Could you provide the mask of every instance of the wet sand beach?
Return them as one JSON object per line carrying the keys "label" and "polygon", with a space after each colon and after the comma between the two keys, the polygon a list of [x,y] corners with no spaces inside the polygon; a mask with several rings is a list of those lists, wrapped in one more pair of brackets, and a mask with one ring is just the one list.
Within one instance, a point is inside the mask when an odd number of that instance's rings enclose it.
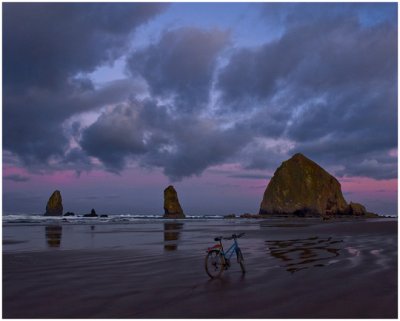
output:
{"label": "wet sand beach", "polygon": [[[397,318],[397,219],[380,219],[325,222],[317,219],[225,220],[201,220],[141,220],[127,224],[111,224],[95,221],[85,224],[75,224],[64,222],[57,224],[3,224],[3,318]],[[213,237],[220,235],[228,236],[236,232],[246,232],[245,236],[239,240],[248,272],[243,276],[234,258],[229,270],[224,272],[221,279],[210,280],[204,269],[205,249],[214,244]]]}

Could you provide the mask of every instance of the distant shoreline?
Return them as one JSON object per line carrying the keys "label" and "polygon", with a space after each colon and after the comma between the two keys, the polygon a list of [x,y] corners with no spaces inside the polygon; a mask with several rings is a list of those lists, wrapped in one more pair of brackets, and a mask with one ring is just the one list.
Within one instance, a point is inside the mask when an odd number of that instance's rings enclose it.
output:
{"label": "distant shoreline", "polygon": [[[304,216],[292,214],[255,214],[245,213],[243,214],[238,214],[234,216],[231,214],[190,214],[186,215],[186,218],[190,219],[191,218],[205,217],[212,218],[232,218],[234,219],[251,218],[259,219],[272,218],[320,218],[323,216],[315,215],[306,215]],[[165,218],[163,214],[143,214],[121,213],[105,213],[100,215],[118,216],[122,216],[141,217],[145,218],[149,217],[158,218]],[[43,213],[35,213],[13,212],[3,212],[3,217],[6,216],[40,216],[50,218],[63,218],[68,216],[63,215],[57,216],[44,216]],[[348,215],[344,214],[342,215],[333,215],[329,217],[336,218],[369,218],[365,216]],[[390,218],[397,218],[399,215],[389,214],[377,214],[377,217]],[[79,213],[69,217],[83,217],[84,217],[85,213]]]}
{"label": "distant shoreline", "polygon": [[303,217],[292,215],[260,215],[246,214],[245,216],[219,215],[188,215],[184,218],[166,218],[162,215],[145,215],[123,214],[109,214],[105,217],[98,216],[96,217],[86,217],[82,214],[71,216],[44,216],[41,214],[3,214],[2,221],[3,225],[12,224],[80,224],[105,224],[109,223],[116,224],[126,224],[144,221],[158,221],[162,222],[177,221],[198,221],[202,220],[211,221],[266,221],[270,220],[299,221],[305,220],[320,221],[324,223],[346,221],[363,221],[375,219],[377,220],[388,219],[397,220],[398,216],[383,216],[373,217],[344,215],[331,217],[328,219],[316,216],[309,216]]}

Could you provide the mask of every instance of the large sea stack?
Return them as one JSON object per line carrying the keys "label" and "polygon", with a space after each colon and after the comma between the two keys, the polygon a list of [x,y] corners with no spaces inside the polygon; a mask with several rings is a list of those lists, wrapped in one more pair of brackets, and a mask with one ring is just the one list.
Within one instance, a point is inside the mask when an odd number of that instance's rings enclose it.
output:
{"label": "large sea stack", "polygon": [[176,190],[175,191],[174,187],[171,185],[164,190],[164,212],[165,210],[164,218],[185,218],[185,216],[179,202]]}
{"label": "large sea stack", "polygon": [[46,209],[45,216],[62,216],[63,212],[62,199],[60,191],[57,190],[53,192],[53,193],[50,197],[47,204]]}
{"label": "large sea stack", "polygon": [[[280,167],[276,170],[264,193],[260,208],[260,214],[293,214],[301,216],[306,215],[326,215],[349,214],[349,207],[343,196],[340,184],[337,179],[327,172],[317,164],[303,155],[298,153],[288,160],[283,162]],[[352,205],[355,211],[362,211],[357,203],[357,206]]]}

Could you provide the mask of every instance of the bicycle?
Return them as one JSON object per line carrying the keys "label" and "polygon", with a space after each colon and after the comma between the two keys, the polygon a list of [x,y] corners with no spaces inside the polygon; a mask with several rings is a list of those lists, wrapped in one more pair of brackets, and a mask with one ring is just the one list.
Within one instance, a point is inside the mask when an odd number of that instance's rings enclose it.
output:
{"label": "bicycle", "polygon": [[[241,233],[238,235],[234,234],[230,237],[216,237],[214,240],[219,243],[207,249],[207,254],[205,260],[205,265],[206,273],[212,278],[217,278],[221,275],[223,271],[228,269],[230,266],[230,260],[234,253],[236,253],[237,261],[241,268],[243,274],[246,272],[243,255],[237,241],[238,238],[242,237],[246,233]],[[222,243],[222,239],[227,240],[233,240],[234,242],[229,249],[225,253]]]}

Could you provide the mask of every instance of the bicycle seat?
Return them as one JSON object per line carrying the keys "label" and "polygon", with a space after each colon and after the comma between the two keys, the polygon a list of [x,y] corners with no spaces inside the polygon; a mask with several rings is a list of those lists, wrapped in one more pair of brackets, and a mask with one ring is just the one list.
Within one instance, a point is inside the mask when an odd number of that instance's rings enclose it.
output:
{"label": "bicycle seat", "polygon": [[233,235],[229,237],[225,237],[219,236],[221,237],[217,237],[213,240],[217,241],[221,241],[222,239],[227,240],[231,240],[235,238],[239,238],[243,236],[246,233],[241,233],[237,235],[235,234],[231,234]]}
{"label": "bicycle seat", "polygon": [[231,239],[234,238],[239,238],[243,236],[244,235],[246,234],[244,232],[237,235],[235,234],[232,235]]}

